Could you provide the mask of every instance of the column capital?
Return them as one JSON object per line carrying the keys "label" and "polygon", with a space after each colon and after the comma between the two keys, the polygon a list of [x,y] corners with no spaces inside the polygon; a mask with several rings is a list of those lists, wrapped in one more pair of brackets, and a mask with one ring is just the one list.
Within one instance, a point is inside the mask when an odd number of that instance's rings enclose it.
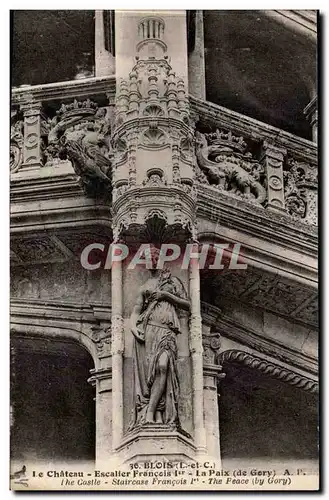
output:
{"label": "column capital", "polygon": [[107,368],[91,369],[90,371],[91,377],[87,378],[87,382],[94,386],[96,385],[96,381],[107,379],[112,379],[112,368],[110,367],[105,367]]}
{"label": "column capital", "polygon": [[35,101],[31,100],[20,105],[20,108],[23,113],[24,117],[33,116],[41,114],[42,104],[40,101]]}
{"label": "column capital", "polygon": [[287,153],[287,151],[285,148],[281,147],[270,141],[264,140],[262,144],[262,157],[269,157],[278,161],[278,162],[282,162],[284,158],[284,157]]}

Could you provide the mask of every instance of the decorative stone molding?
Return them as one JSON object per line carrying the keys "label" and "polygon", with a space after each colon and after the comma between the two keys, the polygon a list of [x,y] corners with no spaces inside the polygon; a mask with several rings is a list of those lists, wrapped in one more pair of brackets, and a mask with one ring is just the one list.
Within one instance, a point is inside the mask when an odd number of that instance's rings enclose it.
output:
{"label": "decorative stone molding", "polygon": [[217,332],[213,332],[209,331],[209,333],[203,332],[202,337],[203,352],[203,356],[204,364],[217,364],[220,352],[221,346],[221,335]]}
{"label": "decorative stone molding", "polygon": [[21,120],[17,120],[11,125],[10,142],[10,172],[13,173],[17,172],[20,168],[23,162],[24,129],[24,122]]}
{"label": "decorative stone molding", "polygon": [[93,341],[96,345],[98,354],[100,358],[106,357],[111,355],[111,349],[112,339],[111,326],[106,325],[106,326],[98,324],[91,327],[91,337]]}
{"label": "decorative stone molding", "polygon": [[[184,81],[173,72],[166,52],[167,48],[164,39],[165,23],[160,17],[152,16],[139,20],[138,31],[140,40],[137,46],[136,62],[128,78],[119,82],[117,87],[115,121],[112,142],[114,150],[113,163],[113,201],[114,231],[117,237],[127,237],[135,232],[143,239],[147,236],[158,241],[158,237],[168,238],[177,231],[189,237],[194,233],[195,207],[196,193],[193,188],[195,175],[194,166],[193,133],[189,123],[189,105]],[[156,212],[160,204],[164,208],[165,218]]]}
{"label": "decorative stone molding", "polygon": [[104,77],[95,77],[78,80],[63,82],[59,82],[23,87],[13,88],[11,97],[12,105],[19,105],[32,98],[35,101],[45,102],[50,101],[54,102],[58,101],[62,102],[72,99],[84,100],[87,98],[94,98],[97,96],[104,98],[108,97],[109,101],[113,103],[115,95],[115,76],[108,76]]}
{"label": "decorative stone molding", "polygon": [[[259,250],[269,242],[274,243],[280,247],[299,252],[306,253],[312,257],[317,257],[318,247],[318,240],[317,227],[305,224],[301,219],[291,217],[288,213],[282,212],[282,213],[265,210],[261,207],[255,204],[244,203],[234,198],[226,196],[213,187],[202,184],[198,184],[197,189],[197,213],[200,226],[206,222],[210,224],[216,234],[218,231],[218,221],[227,228],[233,227],[259,241]],[[244,246],[247,252],[251,251],[246,240]],[[275,257],[286,261],[282,254]],[[312,271],[312,281],[317,281]],[[298,274],[299,270],[295,269],[294,274]],[[266,258],[270,257],[266,252]],[[299,269],[302,264],[299,261]]]}
{"label": "decorative stone molding", "polygon": [[43,118],[41,102],[36,102],[31,100],[21,105],[21,110],[24,117],[24,133],[23,156],[23,161],[22,168],[31,170],[32,169],[38,169],[43,163],[43,151],[45,146],[42,137],[42,128]]}
{"label": "decorative stone molding", "polygon": [[282,362],[293,366],[299,369],[315,374],[319,371],[316,359],[299,351],[293,350],[282,343],[279,343],[269,337],[265,337],[259,333],[224,314],[222,310],[206,302],[201,302],[203,323],[204,322],[213,328],[222,332],[222,336],[237,342],[267,356],[272,357]]}
{"label": "decorative stone molding", "polygon": [[222,353],[220,359],[221,365],[225,362],[235,362],[259,371],[265,375],[271,377],[308,392],[314,393],[318,393],[318,383],[315,381],[275,364],[268,361],[246,353],[242,351],[234,350],[230,350]]}
{"label": "decorative stone molding", "polygon": [[[97,383],[98,382],[103,381],[107,381],[112,379],[112,368],[108,367],[110,368],[106,368],[94,369],[90,370],[91,376],[87,381],[89,383],[94,387],[96,387]],[[111,392],[112,388],[106,387],[107,388],[98,390],[98,393]]]}
{"label": "decorative stone molding", "polygon": [[265,140],[262,145],[262,153],[261,160],[263,163],[265,169],[267,192],[267,196],[266,209],[284,211],[285,209],[283,178],[283,162],[286,154],[286,150],[277,146]]}
{"label": "decorative stone molding", "polygon": [[284,178],[285,182],[284,186],[287,212],[294,218],[300,219],[307,224],[317,225],[318,211],[317,207],[318,189],[318,170],[316,165],[297,161],[293,157],[288,160],[289,171],[284,172]]}
{"label": "decorative stone molding", "polygon": [[[223,191],[228,195],[245,199],[249,201],[261,204],[265,201],[266,193],[263,183],[264,169],[260,163],[252,157],[251,153],[246,153],[247,145],[244,141],[242,136],[238,137],[229,132],[225,132],[217,129],[215,133],[203,134],[196,132],[196,154],[198,165],[205,176],[207,183],[215,185],[219,190]],[[199,175],[198,180],[204,182],[205,178]]]}

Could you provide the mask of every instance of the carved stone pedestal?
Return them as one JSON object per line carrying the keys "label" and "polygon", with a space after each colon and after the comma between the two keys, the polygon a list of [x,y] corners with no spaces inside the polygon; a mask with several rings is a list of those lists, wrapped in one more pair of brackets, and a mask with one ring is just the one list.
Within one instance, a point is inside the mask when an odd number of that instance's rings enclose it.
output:
{"label": "carved stone pedestal", "polygon": [[170,425],[162,424],[157,424],[147,425],[147,424],[129,433],[123,440],[121,445],[117,450],[119,460],[121,459],[123,463],[132,461],[134,462],[157,461],[176,461],[189,462],[196,458],[196,448],[188,434],[174,428]]}

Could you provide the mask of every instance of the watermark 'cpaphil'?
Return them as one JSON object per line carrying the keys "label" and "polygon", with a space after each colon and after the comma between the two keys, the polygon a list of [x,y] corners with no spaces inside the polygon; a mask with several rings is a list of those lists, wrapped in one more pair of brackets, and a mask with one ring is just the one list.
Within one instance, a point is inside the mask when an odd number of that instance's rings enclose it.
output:
{"label": "watermark 'cpaphil'", "polygon": [[[247,268],[247,264],[244,261],[240,243],[208,243],[202,244],[190,243],[183,246],[173,243],[165,243],[158,247],[159,256],[156,266],[157,269],[163,269],[166,264],[175,262],[179,264],[182,269],[188,269],[191,262],[197,260],[200,269],[215,270],[221,270],[225,269],[236,270],[242,270]],[[135,270],[141,266],[149,270],[153,270],[152,254],[153,244],[145,243],[137,247],[129,246],[123,243],[112,243],[107,246],[105,244],[96,242],[88,245],[83,249],[80,259],[81,265],[86,269],[90,271],[102,268],[110,270],[115,262],[125,262],[128,270]]]}

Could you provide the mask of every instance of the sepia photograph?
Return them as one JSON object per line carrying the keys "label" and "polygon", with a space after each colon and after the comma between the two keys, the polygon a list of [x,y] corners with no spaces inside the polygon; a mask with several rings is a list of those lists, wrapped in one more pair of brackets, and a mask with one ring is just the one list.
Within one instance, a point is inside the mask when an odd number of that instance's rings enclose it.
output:
{"label": "sepia photograph", "polygon": [[320,16],[317,10],[10,10],[10,430],[10,490],[21,491],[318,491],[320,486],[319,461],[318,282],[318,43]]}

